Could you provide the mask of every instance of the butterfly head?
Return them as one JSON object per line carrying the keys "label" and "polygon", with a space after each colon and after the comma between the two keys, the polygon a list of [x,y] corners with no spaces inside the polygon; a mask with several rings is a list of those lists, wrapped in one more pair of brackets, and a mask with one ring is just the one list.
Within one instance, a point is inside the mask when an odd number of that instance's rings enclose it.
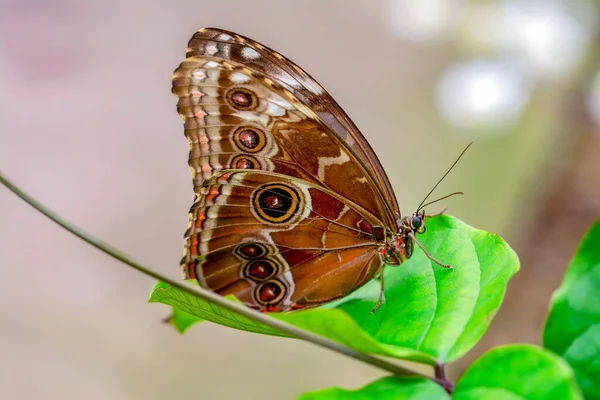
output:
{"label": "butterfly head", "polygon": [[406,219],[407,220],[404,225],[404,229],[409,229],[414,232],[420,234],[425,233],[426,229],[425,223],[426,215],[424,210],[414,212],[411,216],[407,216]]}
{"label": "butterfly head", "polygon": [[426,225],[425,223],[427,215],[424,210],[419,210],[410,215],[405,216],[400,220],[399,227],[399,237],[402,237],[406,239],[410,239],[410,234],[421,234],[426,232]]}

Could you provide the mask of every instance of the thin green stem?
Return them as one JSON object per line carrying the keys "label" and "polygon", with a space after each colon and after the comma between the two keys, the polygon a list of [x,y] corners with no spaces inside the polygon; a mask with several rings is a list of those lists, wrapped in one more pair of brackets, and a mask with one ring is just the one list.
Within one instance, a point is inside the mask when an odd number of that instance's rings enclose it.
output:
{"label": "thin green stem", "polygon": [[104,242],[75,226],[27,194],[15,185],[0,171],[0,182],[30,205],[59,225],[101,251],[147,275],[171,285],[183,291],[224,308],[230,311],[253,320],[257,322],[320,346],[382,369],[395,375],[419,377],[431,379],[442,385],[437,379],[429,377],[369,355],[362,353],[326,338],[273,318],[268,315],[229,301],[217,294],[203,288],[191,285],[182,280],[171,278],[141,264],[114,247]]}

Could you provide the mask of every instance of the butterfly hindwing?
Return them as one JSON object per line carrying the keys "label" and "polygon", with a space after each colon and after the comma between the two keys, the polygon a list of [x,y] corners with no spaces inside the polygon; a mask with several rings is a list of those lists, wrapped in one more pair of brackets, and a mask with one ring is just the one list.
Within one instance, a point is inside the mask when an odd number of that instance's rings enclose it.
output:
{"label": "butterfly hindwing", "polygon": [[347,206],[337,194],[308,182],[278,174],[256,171],[222,171],[206,181],[190,213],[190,225],[186,234],[186,248],[182,262],[187,276],[198,280],[201,285],[224,295],[233,294],[255,308],[267,308],[278,311],[311,305],[341,297],[351,292],[373,276],[380,266],[377,250],[370,231],[373,220],[365,219],[361,213]]}

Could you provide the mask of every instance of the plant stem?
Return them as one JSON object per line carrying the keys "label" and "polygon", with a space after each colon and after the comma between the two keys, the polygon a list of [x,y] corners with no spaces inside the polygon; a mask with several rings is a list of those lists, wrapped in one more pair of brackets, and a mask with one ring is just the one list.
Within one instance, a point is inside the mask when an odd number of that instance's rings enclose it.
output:
{"label": "plant stem", "polygon": [[445,369],[445,364],[441,362],[437,362],[434,368],[435,375],[437,383],[441,385],[447,392],[447,393],[452,394],[454,387],[454,383],[446,378]]}
{"label": "plant stem", "polygon": [[379,368],[399,376],[410,376],[431,379],[444,387],[444,380],[432,378],[372,356],[362,353],[336,342],[311,332],[270,317],[266,314],[253,310],[242,305],[231,302],[219,295],[203,288],[191,285],[182,280],[171,278],[141,264],[119,250],[95,237],[72,224],[24,192],[10,181],[4,174],[0,171],[0,182],[31,206],[62,227],[101,251],[145,274],[153,278],[164,282],[192,295],[215,304],[228,310],[258,322],[296,337]]}

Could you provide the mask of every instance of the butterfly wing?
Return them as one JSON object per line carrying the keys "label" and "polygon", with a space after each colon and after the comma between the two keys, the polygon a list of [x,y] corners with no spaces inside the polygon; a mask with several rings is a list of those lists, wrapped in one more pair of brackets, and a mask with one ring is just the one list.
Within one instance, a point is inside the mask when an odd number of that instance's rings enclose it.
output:
{"label": "butterfly wing", "polygon": [[[194,64],[193,60],[208,60],[209,67],[214,65],[210,61],[223,64],[227,68],[243,67],[243,74],[251,75],[268,86],[274,85],[282,98],[297,108],[299,112],[305,114],[324,131],[338,139],[337,145],[352,154],[352,161],[359,164],[364,169],[370,181],[368,183],[381,199],[378,206],[384,208],[390,219],[389,227],[394,227],[400,218],[400,212],[397,201],[388,178],[376,155],[367,141],[344,111],[321,85],[297,65],[277,52],[253,40],[225,30],[212,28],[203,28],[194,34],[189,42],[186,56],[191,68]],[[175,77],[185,78],[185,72],[180,68],[175,72]],[[234,74],[239,79],[243,79],[242,75]],[[387,215],[382,220],[387,223]],[[190,83],[178,81],[178,84]],[[325,147],[324,141],[319,147]],[[174,92],[176,86],[174,78]],[[182,93],[177,91],[178,96]]]}
{"label": "butterfly wing", "polygon": [[[190,167],[193,175],[196,200],[190,214],[190,228],[186,234],[186,252],[182,262],[187,277],[196,277],[202,285],[223,294],[233,293],[254,307],[267,304],[270,309],[284,310],[294,306],[314,305],[347,294],[372,277],[381,264],[377,253],[382,237],[374,237],[372,226],[396,231],[399,213],[393,193],[380,165],[365,139],[329,95],[301,69],[277,53],[249,39],[225,31],[206,29],[196,33],[190,42],[186,59],[173,74],[173,91],[179,98],[177,108],[184,122],[185,133],[190,143]],[[284,191],[269,191],[271,202],[260,204],[252,202],[254,191],[232,196],[247,185],[229,184],[226,191],[217,191],[212,178],[228,176],[230,170],[241,172],[250,170],[261,171],[261,188],[273,180],[281,183]],[[319,192],[306,192],[303,218],[278,223],[273,227],[263,218],[290,198],[285,187],[309,187]],[[249,261],[235,253],[235,248],[249,241],[258,246],[268,246],[268,260],[259,270],[276,270],[269,282],[276,278],[278,283],[259,282],[245,276]],[[318,204],[321,215],[325,206],[333,207],[355,216],[349,219],[340,214],[315,221],[307,217]],[[227,213],[245,211],[246,222],[223,227],[218,223],[231,221]],[[338,242],[323,239],[333,235],[335,229],[346,229],[345,239]],[[207,203],[217,192],[220,200],[218,207]],[[309,245],[315,240],[322,241],[320,246]],[[272,294],[283,292],[283,287],[287,297]],[[267,295],[259,296],[265,286]],[[272,301],[260,302],[270,297]]]}
{"label": "butterfly wing", "polygon": [[186,233],[186,243],[182,263],[187,277],[197,279],[201,285],[223,295],[234,294],[248,305],[260,309],[279,311],[315,305],[344,296],[371,279],[380,267],[378,245],[374,242],[370,227],[375,220],[369,220],[359,211],[348,206],[343,198],[327,189],[306,181],[275,173],[260,171],[223,170],[205,181],[190,212],[190,225]]}
{"label": "butterfly wing", "polygon": [[301,68],[283,55],[251,39],[235,33],[221,29],[213,28],[203,28],[194,34],[188,45],[187,57],[212,55],[226,60],[230,60],[245,65],[248,69],[258,72],[264,76],[282,85],[304,104],[308,106],[326,125],[338,135],[376,179],[379,188],[384,196],[386,205],[397,221],[400,219],[400,212],[396,197],[388,178],[378,158],[372,148],[353,122],[327,91],[313,78]]}

